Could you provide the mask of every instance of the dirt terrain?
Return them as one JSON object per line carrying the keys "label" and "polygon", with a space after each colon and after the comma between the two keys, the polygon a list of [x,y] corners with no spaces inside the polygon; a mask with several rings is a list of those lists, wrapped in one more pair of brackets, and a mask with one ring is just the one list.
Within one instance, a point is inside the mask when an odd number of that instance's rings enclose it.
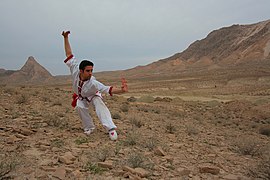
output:
{"label": "dirt terrain", "polygon": [[0,179],[39,179],[43,180],[52,179],[147,179],[208,180],[214,179],[237,180],[270,179],[270,20],[248,25],[235,25],[218,29],[211,32],[203,39],[195,41],[185,50],[167,58],[159,60],[145,66],[139,66],[126,70],[95,73],[96,78],[107,85],[120,85],[120,77],[126,77],[129,85],[129,92],[125,94],[116,96],[104,96],[104,100],[109,108],[115,123],[118,127],[117,131],[119,135],[118,141],[111,141],[96,116],[92,107],[89,112],[93,117],[96,127],[94,133],[89,136],[83,134],[79,117],[71,106],[72,94],[70,76],[52,76],[34,57],[30,56],[23,67],[19,71],[0,69]]}
{"label": "dirt terrain", "polygon": [[270,76],[268,70],[263,68],[259,71],[253,71],[234,69],[224,72],[220,71],[213,71],[203,74],[199,72],[179,75],[171,75],[155,78],[128,79],[129,92],[125,94],[116,96],[105,96],[104,99],[118,128],[119,137],[117,141],[111,141],[96,116],[94,110],[90,108],[90,113],[94,118],[96,129],[90,136],[83,135],[79,118],[70,104],[72,95],[71,85],[48,86],[13,86],[3,85],[0,89],[1,96],[0,107],[0,179],[147,179],[181,179],[185,180],[214,179],[225,179],[229,180],[244,179],[270,179]]}

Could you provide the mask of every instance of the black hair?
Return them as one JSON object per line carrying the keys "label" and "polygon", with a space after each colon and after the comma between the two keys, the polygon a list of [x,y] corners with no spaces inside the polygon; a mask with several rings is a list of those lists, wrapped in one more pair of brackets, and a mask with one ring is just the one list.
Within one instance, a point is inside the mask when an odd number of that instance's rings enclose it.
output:
{"label": "black hair", "polygon": [[81,61],[81,62],[79,66],[79,69],[82,70],[84,70],[86,66],[92,66],[93,67],[94,66],[93,62],[92,62],[88,60],[85,60]]}

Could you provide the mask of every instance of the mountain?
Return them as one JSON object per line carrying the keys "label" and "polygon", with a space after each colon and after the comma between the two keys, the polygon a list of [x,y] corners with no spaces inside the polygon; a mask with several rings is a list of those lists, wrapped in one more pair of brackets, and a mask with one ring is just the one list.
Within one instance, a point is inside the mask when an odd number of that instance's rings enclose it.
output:
{"label": "mountain", "polygon": [[[158,78],[176,76],[190,73],[207,72],[211,70],[216,71],[223,69],[233,68],[238,67],[237,71],[247,72],[252,71],[254,75],[259,71],[269,74],[268,69],[270,69],[270,20],[267,20],[253,24],[245,25],[234,25],[218,29],[211,32],[203,39],[195,41],[186,49],[183,52],[177,53],[167,58],[158,60],[145,66],[138,66],[131,69],[116,71],[94,73],[99,80],[109,81],[119,79],[119,77],[124,76],[129,79],[152,78]],[[29,83],[33,84],[48,83],[70,83],[70,76],[56,76],[54,77],[31,56],[20,70],[16,71],[12,71],[0,69],[0,83],[11,84],[20,84]]]}
{"label": "mountain", "polygon": [[33,58],[35,57],[30,56],[24,65],[20,70],[12,72],[11,74],[6,77],[5,82],[5,83],[12,84],[23,84],[27,83],[34,84],[38,84],[46,82],[51,79],[53,79],[53,76],[42,66]]}
{"label": "mountain", "polygon": [[185,50],[170,57],[158,61],[141,68],[143,68],[147,70],[151,69],[157,72],[163,71],[162,68],[166,71],[180,71],[189,68],[204,68],[206,67],[211,68],[228,66],[241,64],[246,63],[253,61],[270,60],[270,20],[248,25],[234,25],[215,30],[208,34],[207,37],[201,40],[198,40],[193,43]]}
{"label": "mountain", "polygon": [[10,70],[6,70],[2,68],[0,68],[0,77],[3,77],[8,76],[15,72],[16,71]]}
{"label": "mountain", "polygon": [[128,77],[140,77],[152,75],[158,76],[159,75],[171,74],[179,72],[187,71],[208,70],[222,68],[227,68],[233,66],[243,65],[255,63],[270,63],[270,20],[259,22],[259,23],[247,25],[233,25],[229,27],[224,27],[209,33],[204,39],[198,40],[191,44],[187,49],[180,53],[177,53],[170,57],[156,61],[145,66],[138,66],[134,68],[123,71],[103,73],[102,76],[109,78],[109,76],[119,76],[123,74]]}

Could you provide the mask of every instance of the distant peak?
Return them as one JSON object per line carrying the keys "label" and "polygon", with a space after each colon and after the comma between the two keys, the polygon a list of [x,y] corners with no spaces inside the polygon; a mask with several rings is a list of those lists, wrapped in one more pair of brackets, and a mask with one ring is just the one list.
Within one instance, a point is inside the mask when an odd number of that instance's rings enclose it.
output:
{"label": "distant peak", "polygon": [[29,56],[27,61],[32,61],[37,62],[33,56]]}

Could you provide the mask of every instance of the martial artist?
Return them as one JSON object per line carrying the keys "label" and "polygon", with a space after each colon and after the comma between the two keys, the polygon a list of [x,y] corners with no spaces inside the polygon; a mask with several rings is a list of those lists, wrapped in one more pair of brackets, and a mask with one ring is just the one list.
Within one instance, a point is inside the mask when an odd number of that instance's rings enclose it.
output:
{"label": "martial artist", "polygon": [[72,53],[71,47],[69,41],[69,37],[70,31],[63,31],[62,35],[64,38],[64,45],[66,57],[64,61],[69,68],[71,73],[73,85],[72,86],[74,91],[72,104],[78,112],[79,116],[82,121],[83,130],[86,135],[90,135],[95,128],[95,126],[91,117],[88,109],[89,105],[93,105],[96,113],[99,119],[103,126],[107,131],[111,140],[116,140],[117,138],[116,126],[113,121],[109,110],[103,101],[101,94],[104,93],[111,94],[109,95],[124,93],[128,91],[128,87],[124,78],[122,79],[122,83],[121,90],[111,86],[106,86],[100,82],[96,80],[94,76],[92,76],[94,64],[88,60],[84,60],[79,63]]}

